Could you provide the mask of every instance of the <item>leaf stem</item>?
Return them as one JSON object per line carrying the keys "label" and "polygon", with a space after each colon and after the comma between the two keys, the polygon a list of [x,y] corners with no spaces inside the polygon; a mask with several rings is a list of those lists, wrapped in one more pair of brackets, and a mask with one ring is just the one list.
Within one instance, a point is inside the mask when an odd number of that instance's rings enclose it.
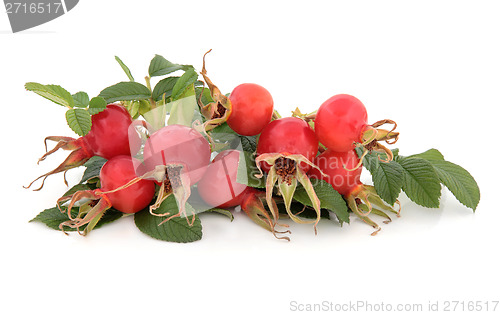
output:
{"label": "leaf stem", "polygon": [[[151,84],[150,79],[151,81],[151,77],[147,76],[146,75],[145,79],[147,87],[148,88],[151,93],[152,91]],[[157,107],[156,101],[154,100],[152,96],[151,96],[149,100],[151,104],[151,108],[154,109]]]}

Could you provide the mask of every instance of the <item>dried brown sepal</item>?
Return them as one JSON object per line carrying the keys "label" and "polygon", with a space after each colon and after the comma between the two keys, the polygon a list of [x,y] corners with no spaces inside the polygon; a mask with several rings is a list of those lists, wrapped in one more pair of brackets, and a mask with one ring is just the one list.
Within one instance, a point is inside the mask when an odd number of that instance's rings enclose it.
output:
{"label": "dried brown sepal", "polygon": [[400,217],[401,205],[398,199],[395,204],[399,206],[399,210],[395,210],[392,206],[387,205],[380,197],[373,186],[367,185],[361,185],[346,197],[348,207],[364,222],[372,226],[376,231],[371,234],[373,236],[377,234],[381,229],[379,225],[369,217],[372,213],[387,219],[382,222],[386,224],[392,221],[387,212],[393,213]]}
{"label": "dried brown sepal", "polygon": [[58,167],[53,170],[42,175],[33,180],[28,186],[22,186],[26,189],[29,189],[34,183],[40,179],[42,179],[42,183],[40,187],[33,191],[38,191],[42,189],[45,181],[48,176],[59,173],[64,172],[64,181],[67,186],[68,183],[65,177],[65,173],[70,169],[75,168],[81,166],[92,157],[92,154],[86,150],[82,143],[82,138],[75,139],[67,137],[47,137],[45,140],[45,146],[47,140],[59,141],[56,145],[52,150],[48,151],[40,158],[38,162],[43,161],[46,157],[60,149],[67,150],[73,150],[68,156]]}
{"label": "dried brown sepal", "polygon": [[[366,127],[363,133],[362,138],[362,144],[367,151],[372,151],[384,153],[388,156],[386,160],[379,159],[384,162],[388,162],[392,161],[393,157],[392,151],[380,143],[381,141],[385,141],[386,143],[391,145],[396,143],[399,138],[399,132],[396,132],[397,124],[395,121],[389,119],[385,119],[376,122],[373,124]],[[381,129],[377,128],[386,124],[392,124],[393,126],[391,130]]]}
{"label": "dried brown sepal", "polygon": [[[286,211],[289,216],[294,222],[302,224],[314,224],[314,230],[317,235],[317,225],[320,219],[321,210],[320,205],[320,201],[316,194],[307,174],[303,171],[301,167],[295,167],[298,165],[306,165],[319,169],[303,155],[296,154],[266,153],[258,156],[255,161],[260,173],[255,176],[259,178],[263,176],[261,167],[261,163],[266,163],[271,166],[268,172],[266,182],[266,200],[273,216],[274,222],[277,222],[279,216],[278,209],[273,201],[273,189],[277,182],[279,192],[283,198]],[[291,204],[298,182],[302,184],[312,203],[313,207],[316,212],[317,216],[315,220],[303,220],[291,211]]]}
{"label": "dried brown sepal", "polygon": [[[69,220],[61,223],[58,228],[66,234],[68,234],[64,230],[65,225],[67,227],[76,229],[79,234],[85,236],[95,227],[106,211],[108,209],[112,206],[110,201],[100,189],[92,190],[79,191],[72,195],[59,198],[57,202],[57,206],[62,213],[67,213]],[[86,199],[90,200],[80,206],[78,214],[76,217],[72,217],[71,211],[76,202],[83,200],[81,199]],[[62,207],[61,209],[61,204],[67,201],[71,201],[65,211]],[[83,231],[80,230],[84,225],[85,227]]]}
{"label": "dried brown sepal", "polygon": [[284,239],[290,241],[290,237],[283,236],[277,234],[291,233],[290,230],[280,231],[276,230],[276,225],[280,225],[285,227],[289,226],[285,224],[279,224],[274,220],[270,216],[267,210],[266,210],[259,196],[264,194],[254,189],[252,189],[243,199],[241,206],[242,210],[246,213],[249,218],[260,226],[269,231],[278,239]]}
{"label": "dried brown sepal", "polygon": [[[379,154],[378,158],[381,162],[388,163],[393,160],[394,156],[392,151],[388,148],[380,143],[380,141],[384,141],[388,144],[394,144],[398,141],[399,137],[399,132],[395,131],[397,124],[395,121],[386,119],[375,122],[374,124],[366,126],[361,138],[362,142],[358,145],[363,148],[363,153],[360,159],[358,164],[353,168],[348,170],[352,171],[362,166],[364,157],[371,152],[376,152],[381,153],[386,155],[386,159],[382,159]],[[391,130],[379,129],[377,128],[385,124],[392,124],[393,126]]]}
{"label": "dried brown sepal", "polygon": [[203,59],[203,64],[201,74],[210,91],[211,96],[214,102],[212,102],[204,106],[201,101],[201,95],[198,102],[200,109],[202,115],[206,118],[206,122],[203,124],[205,131],[208,131],[227,121],[227,120],[231,113],[232,109],[231,102],[208,77],[205,64],[205,56],[212,50],[209,50],[204,54]]}

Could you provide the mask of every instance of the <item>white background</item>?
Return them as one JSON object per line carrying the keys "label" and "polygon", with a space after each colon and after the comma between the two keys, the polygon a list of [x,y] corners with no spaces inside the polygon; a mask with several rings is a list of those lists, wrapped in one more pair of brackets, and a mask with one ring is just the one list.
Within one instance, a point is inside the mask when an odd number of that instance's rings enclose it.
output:
{"label": "white background", "polygon": [[[499,8],[497,1],[418,1],[82,1],[65,16],[25,32],[12,35],[6,14],[0,11],[0,84],[3,119],[1,170],[3,184],[0,228],[1,256],[0,281],[3,293],[0,297],[1,313],[26,314],[63,312],[73,314],[112,312],[126,314],[150,313],[167,314],[201,313],[282,314],[293,313],[290,303],[345,303],[361,301],[372,303],[422,303],[427,310],[428,301],[443,303],[448,300],[483,301],[500,299],[498,266],[499,210],[496,201],[498,127],[500,75]],[[292,225],[292,242],[278,241],[239,212],[232,224],[223,216],[203,215],[203,240],[189,244],[166,243],[149,238],[136,229],[131,216],[92,232],[88,237],[68,236],[28,221],[42,210],[50,207],[65,190],[61,174],[49,178],[40,193],[21,188],[37,176],[57,166],[68,153],[58,153],[37,166],[37,158],[44,153],[43,138],[50,135],[73,135],[64,120],[64,109],[22,88],[27,81],[61,85],[73,93],[83,90],[95,97],[103,88],[127,79],[113,57],[117,55],[130,67],[137,81],[142,81],[152,56],[159,53],[174,63],[192,64],[200,71],[203,52],[212,49],[207,58],[208,75],[225,94],[244,81],[264,85],[272,94],[277,108],[285,116],[298,105],[304,113],[313,111],[326,99],[337,93],[350,93],[362,100],[368,109],[370,123],[387,117],[397,121],[401,137],[397,145],[404,156],[438,147],[447,159],[468,169],[480,184],[482,199],[476,213],[460,205],[445,188],[440,209],[426,209],[414,205],[402,194],[402,217],[385,226],[377,237],[370,236],[372,229],[355,218],[342,228],[333,222],[321,222],[316,237],[311,226]],[[82,170],[68,172],[70,184],[77,183]]]}

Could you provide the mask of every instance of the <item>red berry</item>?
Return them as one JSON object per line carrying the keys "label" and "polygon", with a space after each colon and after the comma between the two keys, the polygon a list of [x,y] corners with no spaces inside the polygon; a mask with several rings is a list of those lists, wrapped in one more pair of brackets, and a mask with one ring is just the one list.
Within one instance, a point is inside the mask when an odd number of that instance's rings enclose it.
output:
{"label": "red berry", "polygon": [[[311,162],[318,152],[318,141],[314,132],[304,120],[294,117],[285,117],[273,121],[266,126],[260,135],[257,147],[257,155],[265,153],[278,153],[287,155],[296,154],[302,155]],[[271,165],[263,162],[261,166],[264,171],[268,172]],[[301,162],[300,166],[306,173],[310,166]]]}
{"label": "red berry", "polygon": [[319,141],[329,149],[339,152],[345,152],[354,149],[356,143],[362,143],[361,137],[367,124],[367,112],[365,106],[358,99],[353,96],[345,94],[339,94],[330,98],[321,105],[316,115],[315,122],[315,131]]}
{"label": "red berry", "polygon": [[347,197],[361,185],[360,176],[362,171],[362,167],[357,167],[359,162],[359,158],[355,151],[351,150],[346,152],[338,152],[328,149],[313,160],[314,164],[327,176],[323,176],[319,170],[313,167],[309,172],[310,179],[311,178],[323,179],[332,185],[332,187],[342,195]]}
{"label": "red berry", "polygon": [[84,144],[88,146],[88,150],[92,151],[93,155],[101,156],[109,160],[114,156],[123,155],[134,155],[138,150],[140,146],[140,137],[134,132],[129,132],[129,128],[132,123],[132,119],[129,113],[123,106],[116,104],[109,104],[105,110],[92,116],[92,126],[90,132],[83,137]]}
{"label": "red berry", "polygon": [[100,156],[109,160],[115,156],[122,155],[135,155],[140,147],[140,137],[131,126],[132,122],[132,118],[128,112],[123,106],[116,104],[109,104],[104,111],[92,116],[92,124],[90,132],[86,135],[76,139],[69,137],[52,136],[44,139],[58,142],[54,149],[50,150],[39,159],[40,162],[59,149],[70,150],[72,151],[65,160],[55,169],[45,174],[40,176],[32,182],[25,188],[29,188],[36,180],[43,178],[42,185],[36,190],[40,190],[43,186],[46,178],[53,174],[64,172],[68,170],[82,165],[93,156]]}
{"label": "red berry", "polygon": [[234,88],[229,97],[231,102],[232,110],[227,122],[230,128],[240,135],[251,136],[259,134],[263,129],[271,120],[273,112],[273,105],[274,103],[271,95],[266,89],[259,85],[251,83],[243,83]]}
{"label": "red berry", "polygon": [[203,177],[198,184],[198,191],[202,199],[211,206],[215,207],[224,208],[233,207],[239,205],[244,192],[247,186],[237,182],[237,178],[238,166],[240,158],[240,152],[236,150],[226,150],[219,153],[208,167]]}
{"label": "red berry", "polygon": [[211,150],[208,142],[199,132],[192,128],[181,125],[169,125],[153,133],[146,143],[144,149],[144,163],[147,171],[153,171],[157,165],[181,164],[184,168],[184,171],[189,177],[191,185],[199,181],[202,177],[210,161]]}
{"label": "red berry", "polygon": [[[142,179],[128,187],[115,192],[106,194],[114,208],[125,213],[135,213],[147,207],[154,197],[155,191],[155,185],[153,181]],[[105,192],[114,190],[125,185],[137,177],[135,169],[139,161],[129,156],[117,156],[111,159],[104,164],[100,172],[101,190]]]}

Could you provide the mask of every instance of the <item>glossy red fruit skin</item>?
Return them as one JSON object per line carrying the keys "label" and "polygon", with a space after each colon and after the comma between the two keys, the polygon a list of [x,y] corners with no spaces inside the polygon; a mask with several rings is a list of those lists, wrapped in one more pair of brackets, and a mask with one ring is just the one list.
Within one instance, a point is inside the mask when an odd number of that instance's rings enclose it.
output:
{"label": "glossy red fruit skin", "polygon": [[243,83],[234,88],[229,97],[231,102],[232,110],[230,115],[227,120],[229,127],[238,134],[248,136],[253,136],[259,134],[263,129],[271,120],[273,112],[273,108],[274,102],[272,97],[268,90],[261,86],[253,83]]}
{"label": "glossy red fruit skin", "polygon": [[114,156],[123,155],[134,155],[138,150],[140,146],[140,138],[137,133],[128,131],[132,123],[132,119],[128,111],[122,106],[118,104],[109,104],[105,110],[92,116],[92,126],[90,132],[82,138],[83,146],[85,150],[91,151],[92,155],[100,156],[109,160]]}
{"label": "glossy red fruit skin", "polygon": [[164,127],[153,133],[146,143],[144,149],[144,163],[146,171],[153,171],[157,165],[181,164],[185,166],[184,172],[189,175],[190,183],[193,184],[199,181],[203,176],[210,161],[211,150],[208,142],[199,132],[192,128],[181,125],[170,125]]}
{"label": "glossy red fruit skin", "polygon": [[345,152],[354,149],[355,142],[360,143],[362,134],[367,124],[367,112],[365,107],[361,101],[355,97],[347,94],[339,94],[330,98],[323,103],[318,110],[315,120],[315,131],[319,141],[326,147],[337,152]]}
{"label": "glossy red fruit skin", "polygon": [[[299,118],[293,117],[285,117],[273,121],[266,126],[262,132],[259,138],[256,151],[258,155],[265,153],[278,153],[287,155],[294,154],[301,154],[311,162],[318,152],[318,140],[314,132],[310,127],[307,122]],[[302,162],[299,166],[306,172],[310,169],[310,166]],[[264,171],[268,172],[271,166],[263,162],[261,166]]]}
{"label": "glossy red fruit skin", "polygon": [[354,190],[362,185],[360,178],[362,170],[362,166],[352,170],[359,164],[359,158],[354,149],[346,152],[338,152],[328,149],[316,157],[312,162],[327,176],[323,176],[318,169],[312,168],[309,172],[309,177],[312,179],[322,179],[331,184],[333,188],[343,196],[348,197]]}
{"label": "glossy red fruit skin", "polygon": [[[122,190],[104,195],[108,198],[114,208],[125,213],[135,213],[147,207],[152,200],[155,194],[155,184],[152,180],[141,179],[141,180]],[[141,162],[129,156],[121,155],[114,157],[106,162],[103,166],[100,172],[101,190],[105,192],[116,189],[128,183],[137,177],[135,171],[136,165]]]}
{"label": "glossy red fruit skin", "polygon": [[198,192],[201,198],[209,205],[213,207],[228,208],[236,206],[240,204],[243,195],[247,186],[237,182],[237,175],[240,156],[240,152],[236,150],[226,150],[219,153],[208,167],[203,177],[198,183]]}

